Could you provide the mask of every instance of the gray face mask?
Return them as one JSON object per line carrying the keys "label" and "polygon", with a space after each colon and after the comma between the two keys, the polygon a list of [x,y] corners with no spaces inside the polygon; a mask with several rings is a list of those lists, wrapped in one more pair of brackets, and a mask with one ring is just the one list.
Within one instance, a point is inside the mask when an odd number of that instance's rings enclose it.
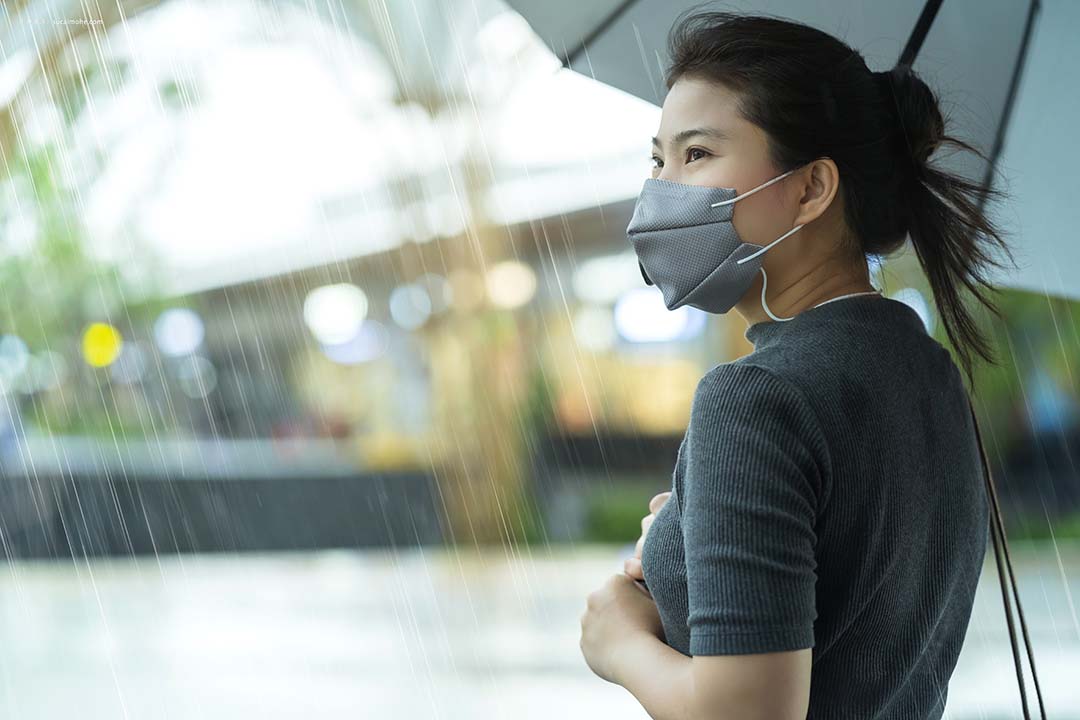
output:
{"label": "gray face mask", "polygon": [[742,241],[732,222],[735,202],[782,179],[796,170],[791,170],[740,195],[732,188],[689,185],[655,178],[646,178],[627,229],[627,236],[633,245],[645,282],[658,286],[669,311],[686,304],[716,314],[726,313],[740,300],[750,287],[757,272],[765,273],[760,258],[765,251],[800,229],[800,224],[765,247]]}

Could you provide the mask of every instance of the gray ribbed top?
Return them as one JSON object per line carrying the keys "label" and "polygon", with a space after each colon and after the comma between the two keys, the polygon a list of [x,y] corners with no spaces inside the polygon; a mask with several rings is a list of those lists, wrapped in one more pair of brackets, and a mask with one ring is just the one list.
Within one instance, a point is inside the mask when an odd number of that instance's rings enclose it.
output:
{"label": "gray ribbed top", "polygon": [[658,606],[668,644],[688,656],[757,653],[814,647],[809,720],[832,718],[937,719],[943,714],[948,684],[964,639],[988,538],[989,508],[975,435],[960,374],[947,351],[926,332],[919,314],[905,304],[883,296],[861,295],[805,310],[786,322],[760,321],[745,330],[754,352],[708,370],[695,389],[688,426],[676,460],[670,497],[651,525],[642,553],[643,574]]}

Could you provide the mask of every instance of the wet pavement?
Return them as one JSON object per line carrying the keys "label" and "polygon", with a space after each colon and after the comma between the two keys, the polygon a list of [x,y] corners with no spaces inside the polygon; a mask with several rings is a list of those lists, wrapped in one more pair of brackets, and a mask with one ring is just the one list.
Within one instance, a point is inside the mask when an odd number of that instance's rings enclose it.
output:
{"label": "wet pavement", "polygon": [[[57,562],[13,561],[0,574],[0,717],[33,720],[136,718],[150,720],[265,718],[549,719],[648,718],[628,691],[592,676],[579,653],[579,620],[587,593],[616,571],[633,546],[578,545],[469,552],[430,548],[395,551],[336,550],[292,553],[185,555]],[[1049,718],[1080,720],[1080,543],[1030,545],[1014,541],[1010,544]],[[989,720],[1020,717],[1016,680],[992,553],[988,554],[966,642],[950,686],[946,718]],[[1028,679],[1029,695],[1034,708],[1034,686]]]}

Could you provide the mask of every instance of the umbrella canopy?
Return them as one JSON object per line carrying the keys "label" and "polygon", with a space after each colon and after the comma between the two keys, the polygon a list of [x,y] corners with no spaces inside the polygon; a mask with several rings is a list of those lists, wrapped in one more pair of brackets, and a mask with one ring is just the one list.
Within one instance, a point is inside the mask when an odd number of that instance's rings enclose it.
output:
{"label": "umbrella canopy", "polygon": [[[1042,35],[1034,32],[1036,25],[1049,22],[1039,0],[1020,2],[1013,0],[899,0],[887,3],[862,0],[746,0],[736,5],[725,3],[703,9],[724,9],[781,16],[817,27],[842,39],[863,54],[872,70],[886,70],[907,59],[939,96],[953,135],[966,140],[989,157],[989,164],[968,153],[955,153],[941,159],[942,165],[969,178],[997,184],[1001,174],[993,172],[998,158],[1026,157],[1025,149],[1009,142],[1010,132],[1028,142],[1054,143],[1058,151],[1078,146],[1062,129],[1076,126],[1078,107],[1062,93],[1022,92],[1021,81],[1028,56],[1046,56],[1032,48]],[[684,0],[507,0],[529,23],[564,66],[660,106],[667,94],[663,76],[669,61],[666,52],[667,35],[678,14],[701,4]],[[1039,179],[1032,172],[1018,188],[1006,171],[1005,189],[1021,201],[1004,211],[1002,219],[1022,270],[994,278],[999,284],[1080,298],[1080,277],[1061,272],[1062,265],[1080,268],[1080,253],[1071,239],[1049,238],[1045,212],[1041,214],[1040,234],[1032,235],[1014,221],[1033,215],[1022,207],[1025,198],[1039,198],[1044,208],[1047,197],[1062,196],[1061,190],[1030,185]],[[1030,121],[1057,103],[1067,112],[1056,114],[1057,141],[1032,131]],[[1052,70],[1078,76],[1076,53],[1053,51],[1049,55],[1073,61]],[[1069,3],[1046,2],[1055,14],[1076,16]],[[1029,119],[1023,128],[1011,128],[1010,118],[1016,114]],[[1017,109],[1018,97],[1041,108]],[[1055,227],[1077,224],[1049,221]],[[1057,205],[1063,215],[1076,212]]]}

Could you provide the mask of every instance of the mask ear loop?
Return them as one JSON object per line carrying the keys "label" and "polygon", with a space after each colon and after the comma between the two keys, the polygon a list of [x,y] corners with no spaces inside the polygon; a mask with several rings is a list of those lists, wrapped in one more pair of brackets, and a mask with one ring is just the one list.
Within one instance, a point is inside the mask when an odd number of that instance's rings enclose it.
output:
{"label": "mask ear loop", "polygon": [[715,207],[730,204],[742,199],[784,178],[797,170],[799,168],[795,168],[784,173],[742,194],[728,200],[723,201],[719,201],[710,205],[711,207]]}
{"label": "mask ear loop", "polygon": [[774,241],[748,256],[740,259],[736,261],[737,264],[741,264],[752,259],[765,252],[772,247],[788,237],[803,227],[805,224],[801,224],[796,226]]}
{"label": "mask ear loop", "polygon": [[[712,203],[711,207],[721,206],[733,203],[777,182],[799,169],[795,168],[784,173],[742,194],[728,200]],[[805,225],[800,224],[766,246],[746,257],[736,261],[737,264],[741,264],[758,256],[799,230]],[[764,268],[759,268],[763,276],[761,300],[762,306],[766,313],[775,321],[790,321],[796,316],[781,318],[773,314],[768,307],[766,300],[767,276]]]}

